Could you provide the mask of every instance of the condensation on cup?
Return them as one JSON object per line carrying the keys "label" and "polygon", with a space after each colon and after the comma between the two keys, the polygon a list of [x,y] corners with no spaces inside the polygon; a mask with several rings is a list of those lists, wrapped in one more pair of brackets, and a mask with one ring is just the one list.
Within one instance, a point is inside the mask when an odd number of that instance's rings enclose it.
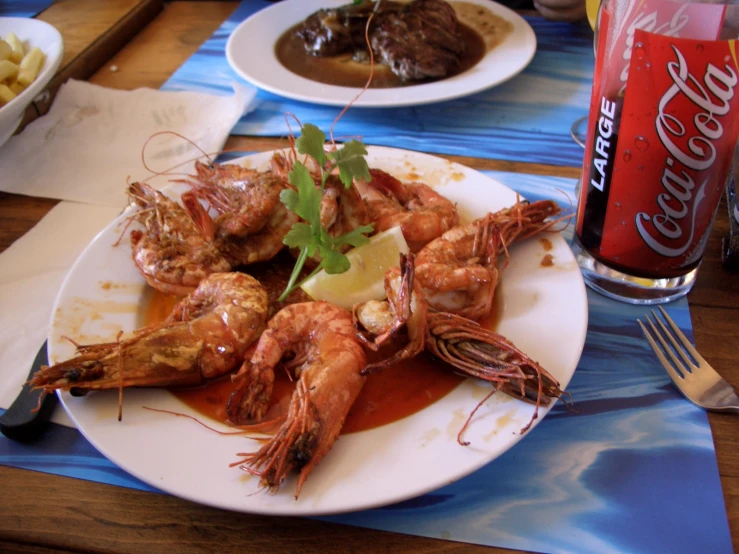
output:
{"label": "condensation on cup", "polygon": [[739,65],[736,41],[739,6],[710,3],[677,2],[666,0],[604,0],[599,14],[595,72],[579,198],[574,249],[587,285],[610,297],[637,304],[656,304],[684,296],[693,286],[732,161],[739,130]]}

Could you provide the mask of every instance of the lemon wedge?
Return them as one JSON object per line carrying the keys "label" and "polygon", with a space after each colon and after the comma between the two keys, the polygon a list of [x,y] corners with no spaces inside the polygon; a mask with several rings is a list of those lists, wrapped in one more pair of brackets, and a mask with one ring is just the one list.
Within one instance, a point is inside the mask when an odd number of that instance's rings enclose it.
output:
{"label": "lemon wedge", "polygon": [[351,265],[350,269],[344,273],[331,275],[322,270],[304,283],[301,287],[312,299],[326,301],[349,310],[356,304],[375,299],[379,300],[385,298],[384,283],[384,276],[387,270],[398,265],[400,252],[406,254],[410,251],[399,226],[394,227],[370,238],[369,242],[346,253]]}

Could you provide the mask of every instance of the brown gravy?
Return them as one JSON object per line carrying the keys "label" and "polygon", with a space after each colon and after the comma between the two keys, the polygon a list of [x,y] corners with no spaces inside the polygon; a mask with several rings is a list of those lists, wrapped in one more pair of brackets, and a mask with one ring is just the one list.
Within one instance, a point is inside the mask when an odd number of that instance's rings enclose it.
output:
{"label": "brown gravy", "polygon": [[[370,74],[370,62],[357,62],[352,59],[352,54],[348,53],[337,56],[314,56],[306,52],[301,38],[293,32],[301,24],[298,24],[286,31],[278,40],[275,47],[276,57],[285,68],[302,77],[319,82],[339,86],[361,88],[365,86]],[[476,30],[460,22],[460,31],[466,46],[465,54],[461,58],[459,66],[446,78],[463,73],[478,63],[488,51],[485,41]],[[421,84],[432,80],[405,81],[399,78],[387,66],[375,63],[373,75],[369,88],[393,88]]]}
{"label": "brown gravy", "polygon": [[[384,369],[369,376],[359,396],[355,402],[345,422],[342,433],[349,433],[371,429],[402,419],[429,406],[456,388],[464,379],[450,370],[449,366],[424,353],[414,358]],[[233,388],[229,375],[197,387],[173,389],[169,390],[191,408],[203,415],[220,422],[226,422],[225,406]],[[286,373],[278,369],[275,373],[275,379],[272,402],[265,420],[273,419],[285,414],[294,388]],[[178,298],[154,290],[145,309],[143,325],[147,325],[163,320],[171,311]],[[491,329],[496,329],[502,304],[495,300],[491,314],[480,323]],[[271,271],[272,275],[291,271],[291,265],[278,263],[278,268]],[[290,257],[282,257],[281,261],[290,261]],[[261,273],[264,269],[258,267],[256,273]]]}

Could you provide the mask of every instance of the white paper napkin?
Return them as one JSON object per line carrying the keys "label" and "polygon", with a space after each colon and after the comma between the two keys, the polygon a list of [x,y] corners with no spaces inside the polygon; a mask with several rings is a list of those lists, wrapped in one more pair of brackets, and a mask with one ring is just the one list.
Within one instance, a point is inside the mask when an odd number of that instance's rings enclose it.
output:
{"label": "white paper napkin", "polygon": [[[82,250],[119,212],[117,208],[87,205],[69,202],[61,202],[31,230],[0,255],[0,363],[0,407],[7,409],[22,387],[38,350],[46,338],[54,300],[67,273]],[[71,426],[70,420],[60,407],[55,413],[53,420]]]}
{"label": "white paper napkin", "polygon": [[169,92],[146,89],[128,91],[109,89],[85,82],[70,80],[60,90],[49,112],[29,125],[20,135],[11,138],[0,150],[0,191],[122,208],[126,203],[125,191],[128,180],[143,180],[151,175],[142,162],[142,150],[148,139],[162,131],[177,133],[158,135],[150,141],[143,153],[146,164],[159,173],[202,154],[197,148],[179,136],[186,137],[207,153],[215,153],[221,149],[234,125],[243,114],[255,92],[234,82],[235,94],[229,97],[183,91]]}

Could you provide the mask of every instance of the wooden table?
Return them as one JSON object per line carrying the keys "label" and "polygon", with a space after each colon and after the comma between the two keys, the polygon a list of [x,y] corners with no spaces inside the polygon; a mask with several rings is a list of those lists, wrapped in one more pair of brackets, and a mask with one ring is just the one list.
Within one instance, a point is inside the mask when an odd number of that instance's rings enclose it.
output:
{"label": "wooden table", "polygon": [[85,80],[121,48],[160,12],[163,6],[163,0],[109,0],[105,2],[94,0],[77,0],[67,1],[61,0],[55,2],[46,10],[39,14],[37,18],[54,26],[62,35],[64,42],[64,53],[60,67],[55,76],[45,89],[49,94],[40,94],[27,110],[19,132],[31,121],[47,112],[59,87],[69,79]]}
{"label": "wooden table", "polygon": [[[176,551],[293,552],[356,551],[415,552],[515,552],[320,522],[298,518],[279,518],[243,515],[201,506],[173,497],[0,466],[3,514],[0,520],[0,551],[47,552],[165,552]],[[126,90],[142,86],[158,88],[213,32],[238,4],[234,2],[172,2],[89,80],[93,83]],[[739,351],[735,338],[739,336],[739,277],[721,268],[721,239],[729,229],[726,208],[722,205],[696,285],[689,298],[697,346],[712,365],[735,385],[739,385]],[[709,415],[734,547],[739,552],[739,418]],[[0,252],[26,232],[55,205],[55,201],[0,193]],[[578,177],[580,169],[458,157],[448,158],[475,168]],[[280,139],[232,137],[227,146],[253,150],[266,150],[285,145]]]}

